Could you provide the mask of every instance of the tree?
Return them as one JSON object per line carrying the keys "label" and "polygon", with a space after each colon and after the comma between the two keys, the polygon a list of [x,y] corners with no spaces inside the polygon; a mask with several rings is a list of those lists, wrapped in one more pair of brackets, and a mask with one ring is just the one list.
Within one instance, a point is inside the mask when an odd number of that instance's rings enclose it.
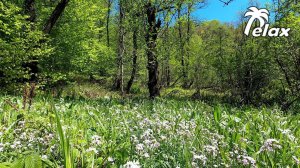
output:
{"label": "tree", "polygon": [[69,2],[69,0],[61,0],[57,5],[53,11],[49,18],[44,26],[43,31],[45,34],[49,34],[52,30],[55,24],[59,18],[62,14]]}
{"label": "tree", "polygon": [[110,44],[110,37],[109,32],[110,34],[109,27],[110,21],[111,9],[113,1],[111,0],[107,0],[107,8],[106,23],[106,35],[107,45],[109,48]]}
{"label": "tree", "polygon": [[124,62],[125,46],[124,42],[125,32],[124,21],[125,23],[125,9],[123,0],[119,0],[119,29],[118,36],[119,34],[118,41],[118,50],[117,67],[118,65],[117,72],[118,70],[117,75],[115,80],[114,89],[119,90],[120,90],[123,96],[124,92]]}
{"label": "tree", "polygon": [[[134,25],[134,23],[130,24],[133,26],[132,39],[133,48],[132,53],[132,69],[130,78],[127,84],[126,91],[127,94],[129,94],[137,72],[137,68],[138,64],[137,65],[138,49],[138,33],[139,27],[138,25]],[[136,14],[133,14],[133,17],[132,22],[138,21],[137,20]]]}
{"label": "tree", "polygon": [[[24,4],[23,10],[19,7],[12,3],[8,2],[4,3],[0,2],[1,12],[1,19],[2,23],[0,27],[0,34],[1,52],[0,56],[1,62],[0,85],[4,86],[10,83],[17,84],[28,80],[31,81],[35,81],[37,78],[36,74],[38,71],[36,61],[37,60],[47,57],[51,51],[51,48],[45,43],[41,44],[40,41],[45,41],[45,37],[41,31],[35,30],[34,26],[35,16],[34,1],[25,1],[26,5]],[[25,12],[31,15],[24,15]],[[16,32],[23,32],[21,33],[14,33]],[[9,85],[13,87],[15,85]]]}

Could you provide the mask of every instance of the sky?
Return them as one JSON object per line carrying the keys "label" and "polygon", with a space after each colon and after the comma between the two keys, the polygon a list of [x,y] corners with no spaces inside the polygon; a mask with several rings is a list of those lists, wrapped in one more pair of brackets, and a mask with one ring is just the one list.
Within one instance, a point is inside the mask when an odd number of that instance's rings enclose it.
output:
{"label": "sky", "polygon": [[[249,0],[235,0],[232,2],[227,6],[226,6],[218,0],[207,0],[207,4],[204,8],[196,10],[193,14],[194,18],[201,21],[218,20],[222,22],[231,23],[235,24],[234,23],[238,22],[239,19],[238,14],[242,12],[242,13],[246,12],[249,7]],[[265,4],[268,3],[270,4],[271,0],[256,0],[260,3],[260,7],[265,7]]]}

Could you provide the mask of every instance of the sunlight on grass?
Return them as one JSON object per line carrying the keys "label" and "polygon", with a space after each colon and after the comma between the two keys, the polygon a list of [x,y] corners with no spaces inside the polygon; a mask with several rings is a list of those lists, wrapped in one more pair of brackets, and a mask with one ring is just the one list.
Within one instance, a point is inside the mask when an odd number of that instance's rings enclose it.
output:
{"label": "sunlight on grass", "polygon": [[[6,104],[1,97],[0,110],[1,125],[0,130],[0,161],[5,162],[12,162],[20,158],[32,156],[30,151],[36,151],[43,161],[54,168],[60,165],[67,167],[114,167],[135,165],[145,167],[212,167],[265,167],[269,165],[276,167],[298,167],[300,154],[299,140],[300,134],[300,116],[283,115],[278,109],[250,109],[226,108],[222,106],[212,107],[201,102],[157,99],[153,102],[146,100],[127,100],[126,102],[115,99],[106,98],[99,100],[76,100],[68,101],[64,99],[51,100],[43,99],[38,99],[32,108],[22,120],[17,120],[16,116],[21,112]],[[20,106],[21,106],[19,97],[5,97]]]}

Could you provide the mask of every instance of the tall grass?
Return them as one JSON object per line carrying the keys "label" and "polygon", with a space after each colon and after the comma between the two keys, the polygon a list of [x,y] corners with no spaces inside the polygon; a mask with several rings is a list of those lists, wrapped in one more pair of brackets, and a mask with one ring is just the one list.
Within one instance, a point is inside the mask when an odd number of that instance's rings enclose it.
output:
{"label": "tall grass", "polygon": [[[38,98],[30,112],[25,114],[24,121],[22,125],[16,123],[19,112],[4,103],[0,103],[0,120],[4,121],[0,126],[0,132],[7,132],[0,137],[0,143],[5,144],[0,155],[0,162],[12,162],[29,151],[34,151],[40,155],[43,161],[51,161],[56,165],[68,168],[75,167],[116,167],[132,165],[147,167],[299,167],[300,149],[300,115],[286,115],[276,108],[232,108],[221,105],[211,106],[199,101],[194,101],[167,99],[159,99],[152,101],[144,99],[122,100],[107,97],[97,100],[73,99],[58,99]],[[37,138],[31,141],[31,134]],[[27,132],[23,136],[22,132]]]}

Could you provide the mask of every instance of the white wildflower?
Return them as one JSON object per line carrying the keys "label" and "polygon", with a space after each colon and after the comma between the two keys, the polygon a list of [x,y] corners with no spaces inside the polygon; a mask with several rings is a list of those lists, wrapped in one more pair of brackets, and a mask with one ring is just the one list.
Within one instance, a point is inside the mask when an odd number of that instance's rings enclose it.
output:
{"label": "white wildflower", "polygon": [[207,157],[203,155],[193,155],[193,159],[196,160],[200,160],[203,164],[204,165],[205,165],[207,161]]}
{"label": "white wildflower", "polygon": [[140,168],[141,167],[138,161],[128,161],[124,166],[124,168]]}
{"label": "white wildflower", "polygon": [[161,140],[166,140],[168,138],[166,136],[162,135],[160,136]]}
{"label": "white wildflower", "polygon": [[289,134],[291,131],[290,129],[286,129],[282,130],[280,128],[281,133],[285,135]]}
{"label": "white wildflower", "polygon": [[40,157],[44,160],[48,159],[47,155],[42,155],[42,157]]}
{"label": "white wildflower", "polygon": [[255,166],[256,162],[255,159],[251,158],[253,157],[247,156],[243,156],[239,155],[237,158],[239,162],[241,162],[244,166],[248,166],[252,165],[250,166],[257,167]]}
{"label": "white wildflower", "polygon": [[149,158],[151,156],[147,153],[143,153],[145,154],[143,155],[145,158]]}
{"label": "white wildflower", "polygon": [[142,151],[144,149],[144,145],[142,144],[137,144],[136,147],[137,152],[138,151]]}
{"label": "white wildflower", "polygon": [[277,150],[275,149],[280,149],[282,148],[281,145],[280,145],[278,140],[274,139],[267,139],[264,143],[264,145],[260,148],[259,153],[264,152],[262,151],[266,151],[271,152]]}
{"label": "white wildflower", "polygon": [[217,156],[218,152],[218,147],[213,146],[209,145],[205,145],[207,146],[204,146],[205,151],[206,151],[214,156]]}
{"label": "white wildflower", "polygon": [[97,135],[93,135],[92,138],[92,144],[99,145],[101,145],[101,137]]}
{"label": "white wildflower", "polygon": [[238,123],[242,120],[241,119],[237,117],[234,117],[234,121]]}
{"label": "white wildflower", "polygon": [[107,161],[108,160],[110,162],[114,162],[114,159],[112,157],[108,157]]}
{"label": "white wildflower", "polygon": [[298,166],[299,164],[300,166],[300,161],[296,156],[292,156],[292,157]]}
{"label": "white wildflower", "polygon": [[25,125],[25,121],[19,121],[18,124],[20,127],[24,127]]}
{"label": "white wildflower", "polygon": [[98,150],[96,149],[97,148],[91,147],[87,149],[87,152],[91,152],[95,154],[98,154]]}

